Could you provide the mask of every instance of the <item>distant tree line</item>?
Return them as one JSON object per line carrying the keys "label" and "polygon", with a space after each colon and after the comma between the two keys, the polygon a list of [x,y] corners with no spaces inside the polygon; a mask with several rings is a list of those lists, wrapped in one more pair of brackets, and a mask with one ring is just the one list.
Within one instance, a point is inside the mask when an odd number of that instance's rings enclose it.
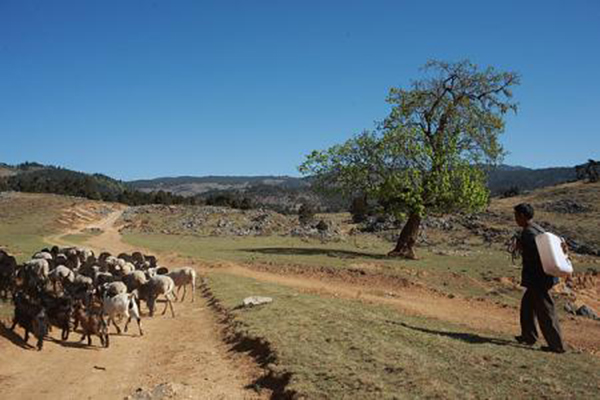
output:
{"label": "distant tree line", "polygon": [[242,209],[250,209],[255,207],[254,201],[238,193],[221,193],[204,196],[183,196],[162,190],[147,192],[137,190],[130,187],[125,183],[101,174],[88,174],[57,167],[48,167],[40,164],[27,162],[11,168],[21,172],[14,175],[0,178],[0,191],[12,191],[36,193],[49,193],[87,198],[93,200],[121,203],[134,206],[152,204],[177,205],[210,205]]}
{"label": "distant tree line", "polygon": [[[0,178],[0,191],[13,191],[39,193],[50,193],[88,198],[88,199],[112,202],[119,202],[130,205],[157,204],[191,204],[196,200],[162,191],[147,193],[129,189],[124,183],[100,174],[93,175],[52,167]],[[28,168],[17,168],[23,170]]]}

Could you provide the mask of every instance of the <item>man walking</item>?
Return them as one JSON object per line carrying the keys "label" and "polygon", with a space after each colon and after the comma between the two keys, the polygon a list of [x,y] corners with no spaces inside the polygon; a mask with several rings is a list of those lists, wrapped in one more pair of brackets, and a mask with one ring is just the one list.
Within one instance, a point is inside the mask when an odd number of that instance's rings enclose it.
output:
{"label": "man walking", "polygon": [[521,285],[526,288],[521,303],[520,313],[521,335],[515,337],[518,342],[523,344],[532,345],[537,341],[538,337],[535,321],[537,319],[543,335],[548,345],[541,348],[545,352],[564,353],[565,349],[557,316],[554,303],[549,291],[558,279],[548,275],[544,272],[535,239],[537,235],[545,232],[542,228],[533,222],[534,210],[531,205],[522,203],[514,207],[515,219],[517,224],[523,229],[517,243],[517,250],[521,250],[523,263]]}

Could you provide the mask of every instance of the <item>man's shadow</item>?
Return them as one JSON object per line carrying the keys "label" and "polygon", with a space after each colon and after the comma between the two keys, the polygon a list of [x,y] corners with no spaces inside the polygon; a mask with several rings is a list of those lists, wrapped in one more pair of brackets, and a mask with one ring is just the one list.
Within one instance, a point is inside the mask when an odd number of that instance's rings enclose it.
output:
{"label": "man's shadow", "polygon": [[471,344],[491,344],[501,346],[509,346],[521,349],[535,350],[533,348],[519,344],[509,340],[482,336],[477,334],[469,333],[456,332],[436,330],[414,326],[408,324],[403,322],[387,320],[388,323],[399,325],[406,328],[424,333],[446,337],[456,340],[462,341]]}

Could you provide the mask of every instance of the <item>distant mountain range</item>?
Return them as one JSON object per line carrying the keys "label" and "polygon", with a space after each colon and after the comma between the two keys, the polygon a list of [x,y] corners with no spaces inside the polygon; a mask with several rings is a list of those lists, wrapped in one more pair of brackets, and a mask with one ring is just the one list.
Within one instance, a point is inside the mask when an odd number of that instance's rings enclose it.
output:
{"label": "distant mountain range", "polygon": [[201,194],[213,191],[225,191],[229,190],[244,191],[256,186],[272,186],[284,189],[297,189],[309,187],[308,179],[285,176],[211,176],[199,177],[183,176],[181,177],[168,177],[145,180],[137,180],[128,182],[129,187],[146,192],[162,190],[185,196]]}
{"label": "distant mountain range", "polygon": [[521,191],[526,191],[544,187],[552,186],[567,182],[577,180],[576,172],[574,167],[559,167],[536,169],[503,165],[488,172],[488,186],[493,196],[512,189],[517,189]]}
{"label": "distant mountain range", "polygon": [[[112,201],[123,201],[132,204],[154,201],[150,193],[160,193],[160,201],[179,201],[175,197],[195,198],[200,200],[218,197],[226,197],[247,198],[257,205],[263,205],[281,211],[292,210],[302,201],[309,200],[321,205],[323,209],[336,210],[344,209],[346,201],[338,197],[326,197],[315,194],[310,189],[310,178],[301,178],[285,176],[239,176],[169,177],[123,182],[101,174],[88,174],[57,167],[28,162],[14,166],[0,163],[0,190],[38,191],[74,195]],[[575,167],[565,167],[534,169],[516,166],[502,165],[488,172],[488,185],[493,196],[509,192],[521,192],[576,180]],[[164,199],[165,193],[173,198]]]}
{"label": "distant mountain range", "polygon": [[[127,184],[136,189],[147,192],[162,190],[186,196],[209,193],[215,191],[246,191],[256,186],[271,186],[283,189],[301,189],[310,187],[309,179],[284,176],[223,176],[185,177],[170,177],[131,181]],[[551,186],[570,181],[575,180],[576,176],[574,167],[562,167],[535,169],[517,166],[502,165],[488,172],[488,186],[494,196],[508,190],[518,188],[521,192],[547,186]]]}

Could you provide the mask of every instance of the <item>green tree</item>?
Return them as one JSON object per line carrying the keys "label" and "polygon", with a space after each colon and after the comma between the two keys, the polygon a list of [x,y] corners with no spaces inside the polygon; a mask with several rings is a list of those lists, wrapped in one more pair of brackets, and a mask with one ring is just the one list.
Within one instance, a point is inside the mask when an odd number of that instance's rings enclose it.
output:
{"label": "green tree", "polygon": [[406,220],[395,247],[388,255],[415,258],[414,249],[422,218],[429,213],[441,214],[458,211],[476,212],[487,204],[489,196],[482,165],[499,163],[504,154],[499,138],[504,129],[504,117],[507,112],[517,110],[517,105],[513,102],[511,88],[519,83],[519,76],[511,72],[498,72],[492,66],[482,70],[467,60],[456,63],[430,61],[422,68],[426,77],[412,82],[410,89],[391,88],[387,100],[393,109],[374,132],[366,131],[341,144],[322,151],[313,151],[299,168],[301,173],[313,176],[317,188],[340,191],[350,194],[364,193],[378,201],[384,212]]}

